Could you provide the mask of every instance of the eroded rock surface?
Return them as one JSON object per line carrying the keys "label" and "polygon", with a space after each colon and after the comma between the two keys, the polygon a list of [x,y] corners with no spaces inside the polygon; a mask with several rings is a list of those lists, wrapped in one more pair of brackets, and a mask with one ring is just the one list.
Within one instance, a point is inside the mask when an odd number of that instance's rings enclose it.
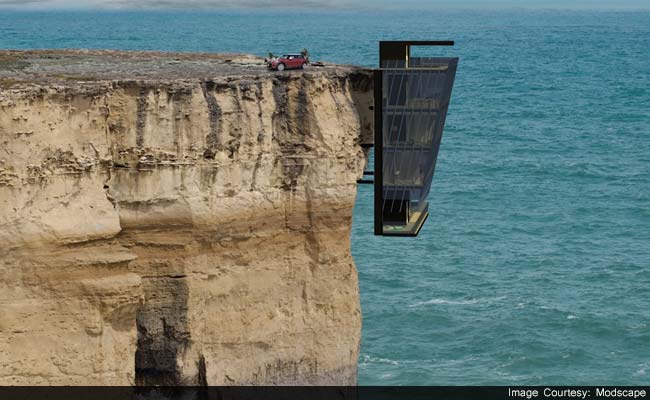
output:
{"label": "eroded rock surface", "polygon": [[188,54],[49,51],[41,52],[0,52],[0,361],[0,384],[355,384],[361,321],[356,270],[350,254],[349,236],[356,186],[366,159],[360,143],[369,141],[372,97],[371,76],[366,70],[334,66],[282,73],[268,72],[255,57]]}

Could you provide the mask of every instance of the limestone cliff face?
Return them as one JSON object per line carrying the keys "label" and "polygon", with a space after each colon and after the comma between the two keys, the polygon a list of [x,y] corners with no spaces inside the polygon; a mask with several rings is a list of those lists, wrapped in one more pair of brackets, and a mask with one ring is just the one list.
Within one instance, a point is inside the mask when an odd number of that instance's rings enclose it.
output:
{"label": "limestone cliff face", "polygon": [[[212,76],[121,76],[94,80],[73,75],[29,82],[28,68],[42,69],[33,59],[49,59],[36,53],[13,53],[12,63],[24,62],[0,80],[0,362],[0,384],[355,384],[361,322],[357,275],[351,255],[349,238],[356,183],[366,161],[360,144],[370,131],[371,75],[351,68],[331,67],[304,72],[227,74]],[[103,54],[61,54],[61,60],[96,61]],[[247,71],[261,70],[258,60],[249,58]],[[231,65],[234,61],[214,58],[214,66]]]}

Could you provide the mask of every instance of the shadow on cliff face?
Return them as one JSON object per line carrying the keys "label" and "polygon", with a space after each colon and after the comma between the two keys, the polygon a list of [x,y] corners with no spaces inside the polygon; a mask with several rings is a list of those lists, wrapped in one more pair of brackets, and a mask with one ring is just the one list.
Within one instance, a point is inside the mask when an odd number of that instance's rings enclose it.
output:
{"label": "shadow on cliff face", "polygon": [[209,132],[206,138],[206,148],[204,152],[204,158],[212,160],[215,158],[215,153],[222,149],[219,136],[219,127],[221,116],[221,110],[214,94],[216,86],[215,82],[208,80],[202,82],[201,85],[202,92],[208,109],[209,121]]}
{"label": "shadow on cliff face", "polygon": [[374,143],[374,94],[373,96],[374,80],[371,70],[363,70],[350,74],[350,94],[355,108],[359,117],[361,132],[361,143]]}
{"label": "shadow on cliff face", "polygon": [[[137,326],[138,336],[135,360],[136,385],[142,386],[163,385],[174,385],[185,384],[178,361],[186,351],[190,340],[190,334],[187,319],[187,312],[188,288],[185,276],[175,276],[153,277],[145,279],[145,304],[137,315]],[[205,385],[205,361],[200,358],[198,367],[199,375],[196,382],[186,382],[193,384]]]}

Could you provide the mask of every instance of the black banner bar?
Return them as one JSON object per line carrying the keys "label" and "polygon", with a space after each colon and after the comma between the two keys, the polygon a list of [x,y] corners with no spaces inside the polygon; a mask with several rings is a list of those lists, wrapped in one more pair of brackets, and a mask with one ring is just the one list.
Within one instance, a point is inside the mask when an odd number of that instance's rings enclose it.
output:
{"label": "black banner bar", "polygon": [[0,387],[0,400],[143,400],[147,399],[180,400],[330,400],[483,400],[523,400],[542,399],[557,400],[580,399],[646,399],[650,391],[650,387],[646,386],[488,386],[475,387],[463,386],[416,387],[412,386],[404,387],[381,386],[339,387],[335,386],[317,387],[291,386],[223,387],[98,387]]}

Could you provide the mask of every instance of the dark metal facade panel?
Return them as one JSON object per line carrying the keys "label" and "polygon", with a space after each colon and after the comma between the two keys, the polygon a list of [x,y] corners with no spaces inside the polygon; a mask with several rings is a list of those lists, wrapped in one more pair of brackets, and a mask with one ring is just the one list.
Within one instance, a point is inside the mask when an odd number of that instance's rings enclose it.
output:
{"label": "dark metal facade panel", "polygon": [[403,47],[408,46],[454,46],[455,42],[450,40],[440,40],[436,41],[430,40],[412,40],[408,41],[400,40],[392,41],[394,40],[385,40],[379,42],[381,50],[382,46],[391,45],[398,45]]}
{"label": "dark metal facade panel", "polygon": [[382,216],[383,198],[383,178],[382,169],[383,161],[383,133],[382,128],[383,124],[382,101],[382,85],[383,87],[382,70],[374,70],[374,108],[375,112],[374,131],[374,213],[375,217],[374,230],[375,235],[382,235],[383,231],[383,220]]}

